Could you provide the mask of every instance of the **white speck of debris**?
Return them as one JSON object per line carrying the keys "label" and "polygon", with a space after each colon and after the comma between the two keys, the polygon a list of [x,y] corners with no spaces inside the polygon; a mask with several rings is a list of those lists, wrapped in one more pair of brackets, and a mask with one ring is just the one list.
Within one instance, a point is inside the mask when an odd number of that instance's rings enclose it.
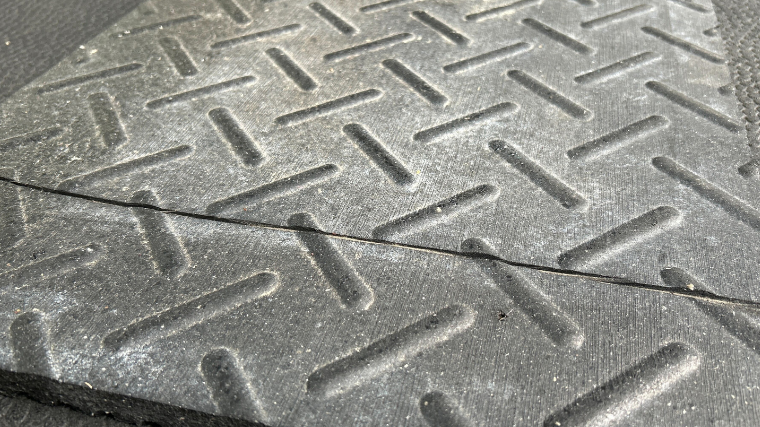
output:
{"label": "white speck of debris", "polygon": [[686,285],[686,288],[692,291],[695,290],[695,286],[692,284],[690,283]]}
{"label": "white speck of debris", "polygon": [[5,45],[8,46],[12,43],[9,41],[5,41]]}
{"label": "white speck of debris", "polygon": [[84,382],[85,385],[91,389],[93,388],[92,385],[87,382]]}

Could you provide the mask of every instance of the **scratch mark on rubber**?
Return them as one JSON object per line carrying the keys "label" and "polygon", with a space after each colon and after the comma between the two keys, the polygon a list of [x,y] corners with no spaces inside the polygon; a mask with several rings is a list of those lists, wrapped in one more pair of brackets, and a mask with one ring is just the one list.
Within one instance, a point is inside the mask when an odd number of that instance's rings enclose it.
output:
{"label": "scratch mark on rubber", "polygon": [[386,147],[373,136],[361,124],[348,124],[343,127],[343,131],[360,149],[376,166],[386,174],[391,181],[400,186],[411,189],[415,186],[416,182],[415,177],[399,159]]}
{"label": "scratch mark on rubber", "polygon": [[518,0],[518,1],[505,5],[499,6],[478,12],[466,15],[464,19],[468,21],[478,22],[502,16],[506,14],[511,13],[523,8],[539,5],[543,0]]}
{"label": "scratch mark on rubber", "polygon": [[444,72],[453,73],[457,73],[473,69],[523,53],[532,49],[532,45],[524,42],[521,42],[488,52],[453,63],[443,66]]}
{"label": "scratch mark on rubber", "polygon": [[259,40],[271,37],[275,37],[281,35],[291,33],[299,30],[302,28],[300,24],[292,24],[258,32],[223,40],[214,43],[209,47],[212,49],[219,49]]}
{"label": "scratch mark on rubber", "polygon": [[0,293],[4,293],[13,289],[17,290],[34,284],[39,281],[65,274],[77,268],[88,266],[93,264],[101,258],[105,251],[100,245],[92,243],[83,247],[71,250],[67,252],[12,270],[0,274]]}
{"label": "scratch mark on rubber", "polygon": [[467,211],[497,199],[500,193],[498,188],[489,184],[482,184],[414,212],[397,218],[377,227],[373,231],[373,237],[379,239],[387,239],[405,235],[425,229],[455,217]]}
{"label": "scratch mark on rubber", "polygon": [[457,45],[463,46],[468,44],[471,41],[465,36],[448,25],[424,11],[415,11],[410,14],[418,20],[440,34],[444,38]]}
{"label": "scratch mark on rubber", "polygon": [[354,27],[327,7],[317,2],[312,2],[309,6],[312,10],[341,33],[346,35],[350,35],[356,33],[356,28]]}
{"label": "scratch mark on rubber", "polygon": [[684,94],[673,89],[662,83],[654,81],[649,81],[644,85],[649,89],[676,104],[691,111],[716,124],[723,127],[732,132],[737,133],[741,132],[743,127],[727,116],[696,100],[687,96]]}
{"label": "scratch mark on rubber", "polygon": [[100,92],[88,95],[89,106],[100,135],[106,148],[114,148],[125,143],[127,139],[125,132],[119,118],[118,114],[113,105],[110,97],[107,93]]}
{"label": "scratch mark on rubber", "polygon": [[635,6],[581,23],[581,27],[587,29],[598,29],[630,19],[655,10],[654,6],[647,4],[642,4]]}
{"label": "scratch mark on rubber", "polygon": [[181,145],[172,148],[154,153],[135,159],[113,165],[82,175],[70,178],[60,183],[57,187],[58,190],[67,191],[76,191],[99,182],[117,178],[132,173],[143,171],[170,161],[177,160],[189,156],[193,151],[193,147],[186,145]]}
{"label": "scratch mark on rubber", "polygon": [[[181,275],[186,269],[189,263],[187,255],[183,246],[171,228],[165,214],[148,209],[136,207],[131,209],[137,219],[144,238],[150,251],[155,266],[161,275],[172,279]],[[150,190],[134,192],[130,202],[137,204],[158,205],[158,201]]]}
{"label": "scratch mark on rubber", "polygon": [[383,93],[379,90],[375,89],[370,89],[355,93],[304,109],[292,112],[275,118],[275,123],[284,126],[288,126],[304,122],[314,118],[327,115],[342,110],[353,107],[372,101],[376,100],[381,97]]}
{"label": "scratch mark on rubber", "polygon": [[415,37],[409,33],[400,33],[391,36],[369,42],[330,53],[324,55],[324,61],[329,62],[339,61],[353,57],[358,56],[362,54],[379,50],[404,42],[410,41]]}
{"label": "scratch mark on rubber", "polygon": [[367,310],[372,304],[374,300],[374,292],[357,273],[329,237],[308,231],[322,229],[315,219],[310,213],[298,213],[291,216],[288,220],[288,226],[306,230],[296,232],[299,239],[308,251],[309,255],[340,299],[344,307],[353,310]]}
{"label": "scratch mark on rubber", "polygon": [[55,126],[21,135],[8,138],[0,141],[0,152],[4,152],[19,148],[29,144],[34,144],[43,142],[56,137],[60,135],[64,132],[64,128]]}
{"label": "scratch mark on rubber", "polygon": [[173,64],[180,75],[185,76],[191,76],[197,74],[197,69],[189,55],[183,48],[181,44],[177,39],[170,37],[164,37],[159,39],[159,43],[169,59]]}
{"label": "scratch mark on rubber", "polygon": [[632,413],[639,410],[650,401],[656,398],[697,369],[700,363],[700,356],[696,351],[682,343],[671,343],[627,369],[604,384],[592,390],[561,410],[551,415],[544,423],[544,427],[564,426],[574,426],[607,425],[620,422]]}
{"label": "scratch mark on rubber", "polygon": [[470,421],[462,412],[458,404],[452,399],[446,395],[440,392],[435,391],[424,394],[419,403],[419,409],[425,420],[431,427],[466,427],[472,425]]}
{"label": "scratch mark on rubber", "polygon": [[730,215],[749,226],[760,231],[760,213],[756,210],[728,193],[669,158],[665,157],[657,157],[652,160],[652,163],[655,167],[694,191],[701,197],[720,208]]}
{"label": "scratch mark on rubber", "polygon": [[277,48],[271,48],[266,50],[266,53],[279,69],[300,88],[305,91],[309,91],[315,89],[317,85],[313,78],[282,50]]}
{"label": "scratch mark on rubber", "polygon": [[264,421],[267,417],[258,398],[252,389],[243,371],[238,365],[236,358],[226,349],[220,348],[211,351],[204,356],[200,364],[200,368],[206,384],[220,413],[229,417]]}
{"label": "scratch mark on rubber", "polygon": [[593,53],[593,49],[577,40],[541,22],[531,18],[524,18],[521,22],[525,25],[541,33],[547,37],[578,53],[586,55]]}
{"label": "scratch mark on rubber", "polygon": [[149,343],[175,335],[196,325],[207,321],[272,293],[279,287],[277,276],[271,273],[265,272],[254,275],[175,306],[132,323],[125,327],[109,333],[103,340],[103,346],[112,351],[118,351],[123,348],[136,346]]}
{"label": "scratch mark on rubber", "polygon": [[251,206],[264,201],[287,195],[334,177],[340,173],[339,167],[333,164],[326,164],[261,186],[245,192],[211,203],[206,210],[208,214],[216,214],[233,209]]}
{"label": "scratch mark on rubber", "polygon": [[53,82],[42,86],[37,89],[38,94],[43,94],[64,89],[69,87],[76,86],[89,82],[108,78],[131,72],[139,69],[143,67],[143,65],[139,63],[133,63],[121,66],[120,66],[66,79]]}
{"label": "scratch mark on rubber", "polygon": [[157,30],[161,30],[167,28],[181,24],[198,20],[203,18],[199,15],[189,15],[183,17],[155,23],[139,27],[134,28],[113,34],[112,37],[117,38],[140,34],[140,33]]}
{"label": "scratch mark on rubber", "polygon": [[250,22],[250,18],[234,0],[216,0],[221,9],[237,23],[240,24],[245,24]]}
{"label": "scratch mark on rubber", "polygon": [[146,105],[147,108],[154,109],[162,108],[175,103],[189,101],[198,97],[210,95],[219,92],[247,85],[255,81],[254,76],[244,76],[184,92],[171,95],[150,101]]}
{"label": "scratch mark on rubber", "polygon": [[605,260],[614,254],[632,246],[654,237],[679,224],[681,219],[681,213],[676,209],[669,206],[660,206],[643,214],[561,254],[558,259],[558,264],[563,268],[579,268]]}
{"label": "scratch mark on rubber", "polygon": [[256,144],[242,128],[230,111],[225,108],[216,108],[208,112],[209,117],[214,123],[219,132],[223,135],[224,139],[229,143],[230,147],[243,165],[254,167],[260,166],[265,161],[265,157],[263,153]]}
{"label": "scratch mark on rubber", "polygon": [[724,64],[726,60],[714,53],[687,41],[679,38],[662,30],[652,27],[646,26],[641,28],[643,32],[659,39],[666,43],[709,61],[718,64]]}
{"label": "scratch mark on rubber", "polygon": [[518,109],[518,105],[508,102],[504,102],[453,120],[449,122],[426,129],[418,132],[413,135],[413,140],[425,143],[427,143],[460,130],[472,127],[489,120],[501,114],[512,113]]}
{"label": "scratch mark on rubber", "polygon": [[667,118],[657,115],[653,115],[614,131],[588,142],[575,147],[567,151],[567,156],[572,160],[589,160],[614,151],[634,141],[652,134],[667,127],[670,123]]}
{"label": "scratch mark on rubber", "polygon": [[[536,324],[544,334],[548,338],[557,346],[565,346],[576,349],[581,347],[585,338],[578,324],[566,313],[555,305],[550,298],[513,267],[495,260],[477,260],[483,272],[489,275],[499,288],[503,292],[510,298],[525,315],[528,320]],[[461,243],[461,252],[466,253],[486,254],[498,256],[497,251],[482,239],[472,238]]]}
{"label": "scratch mark on rubber", "polygon": [[38,375],[55,376],[48,344],[48,333],[44,318],[40,312],[30,311],[19,315],[12,323],[10,327],[10,339],[13,350],[13,355],[15,363],[15,367],[18,372],[30,373]]}
{"label": "scratch mark on rubber", "polygon": [[307,392],[328,397],[341,393],[379,376],[417,354],[446,341],[469,328],[475,320],[475,313],[468,307],[455,305],[447,307],[408,326],[376,341],[354,353],[320,368],[313,372],[307,380]]}
{"label": "scratch mark on rubber", "polygon": [[364,13],[372,13],[381,11],[385,10],[399,6],[416,2],[421,0],[387,0],[381,2],[368,5],[359,8],[360,11]]}
{"label": "scratch mark on rubber", "polygon": [[525,155],[514,147],[501,140],[494,140],[489,143],[489,148],[503,160],[507,162],[524,175],[532,182],[567,209],[585,209],[588,204],[585,198],[558,178],[545,170],[539,165]]}
{"label": "scratch mark on rubber", "polygon": [[645,52],[616,62],[589,72],[577,76],[573,79],[576,83],[583,84],[600,83],[622,75],[627,72],[648,64],[660,59],[661,55],[651,52]]}
{"label": "scratch mark on rubber", "polygon": [[570,116],[576,119],[586,121],[591,120],[593,113],[555,90],[537,79],[522,71],[518,70],[510,70],[507,75],[519,84],[558,108]]}
{"label": "scratch mark on rubber", "polygon": [[[728,332],[741,341],[749,348],[760,355],[760,328],[758,322],[757,312],[752,315],[746,311],[735,308],[728,308],[723,306],[695,300],[694,302],[700,310],[719,324]],[[660,274],[663,281],[666,285],[677,288],[712,292],[710,290],[687,272],[679,268],[670,267],[662,270]]]}
{"label": "scratch mark on rubber", "polygon": [[445,96],[406,66],[399,61],[394,59],[386,59],[381,63],[391,72],[420,96],[432,104],[437,105],[441,105],[446,104],[448,100]]}

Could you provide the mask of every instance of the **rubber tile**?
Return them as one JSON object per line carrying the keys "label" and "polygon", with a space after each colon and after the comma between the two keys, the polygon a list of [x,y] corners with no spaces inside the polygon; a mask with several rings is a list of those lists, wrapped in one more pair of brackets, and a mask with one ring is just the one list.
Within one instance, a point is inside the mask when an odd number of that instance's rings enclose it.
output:
{"label": "rubber tile", "polygon": [[[42,400],[53,394],[59,402],[128,419],[170,425],[488,425],[752,425],[758,418],[758,309],[756,304],[702,294],[710,286],[692,272],[676,267],[661,269],[659,287],[647,289],[516,267],[497,259],[501,248],[483,239],[467,239],[459,244],[466,255],[364,242],[314,231],[320,224],[310,213],[292,213],[288,228],[266,228],[179,215],[144,207],[119,206],[1,184],[5,195],[16,194],[22,214],[21,239],[4,253],[0,284],[0,385],[2,393],[22,393]],[[132,196],[132,200],[157,202],[157,196],[147,189]],[[182,408],[187,418],[169,418],[167,407]],[[223,415],[227,418],[203,418],[205,414]]]}
{"label": "rubber tile", "polygon": [[[148,2],[84,45],[87,62],[68,58],[5,101],[1,107],[0,156],[7,180],[128,203],[136,193],[150,189],[155,198],[144,201],[166,209],[287,227],[293,214],[307,212],[318,229],[340,236],[459,252],[464,239],[486,239],[509,261],[566,271],[612,276],[650,285],[660,284],[660,271],[669,266],[688,271],[718,295],[758,302],[758,184],[750,170],[755,155],[749,146],[735,95],[725,89],[732,81],[711,5],[705,2],[663,1],[525,0],[501,3],[417,1],[255,2],[251,0]],[[183,259],[166,259],[166,273],[181,273]],[[7,236],[3,247],[10,247],[19,236]],[[349,304],[367,304],[359,293]]]}

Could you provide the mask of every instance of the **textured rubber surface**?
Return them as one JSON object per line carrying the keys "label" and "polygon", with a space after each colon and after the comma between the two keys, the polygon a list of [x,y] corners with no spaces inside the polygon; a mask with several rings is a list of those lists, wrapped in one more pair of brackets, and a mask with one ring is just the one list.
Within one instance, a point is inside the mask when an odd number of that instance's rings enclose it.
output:
{"label": "textured rubber surface", "polygon": [[47,406],[22,397],[11,398],[0,396],[0,426],[7,427],[45,427],[49,426],[70,427],[125,427],[128,425],[113,420],[94,418],[67,408]]}
{"label": "textured rubber surface", "polygon": [[[2,190],[18,193],[25,215],[25,239],[5,253],[0,310],[3,333],[0,345],[0,365],[5,369],[47,376],[85,387],[273,425],[536,425],[579,425],[586,421],[607,419],[627,425],[732,425],[758,423],[758,333],[757,308],[614,285],[508,266],[502,262],[335,238],[313,232],[265,229],[171,215],[144,208],[117,207],[3,185]],[[709,286],[682,269],[659,271],[665,284],[684,289]],[[470,239],[461,244],[469,252],[498,252],[483,241]],[[314,225],[310,214],[293,214],[291,224]],[[95,400],[90,410],[109,410],[106,400]],[[29,381],[19,381],[15,388],[23,392]]]}
{"label": "textured rubber surface", "polygon": [[84,43],[104,30],[116,20],[134,8],[140,2],[136,0],[121,0],[117,2],[105,0],[32,0],[21,1],[5,0],[0,2],[3,12],[0,16],[0,57],[4,58],[0,66],[0,101],[4,99],[76,50],[71,60],[85,63],[92,52],[79,48]]}
{"label": "textured rubber surface", "polygon": [[[741,104],[750,143],[756,149],[760,141],[760,57],[758,51],[760,47],[760,3],[756,0],[741,1],[733,0],[714,1],[717,16],[720,24],[719,31],[711,31],[710,35],[719,33],[723,38],[728,54],[728,59],[736,89],[736,94]],[[757,174],[756,162],[752,162],[739,172],[748,177]]]}
{"label": "textured rubber surface", "polygon": [[621,277],[654,284],[662,267],[675,266],[693,271],[723,295],[759,300],[755,286],[758,230],[757,183],[742,176],[742,165],[753,162],[734,97],[717,90],[731,82],[720,39],[703,33],[717,25],[711,6],[677,1],[581,3],[565,0],[545,0],[498,4],[418,2],[357,5],[353,2],[149,2],[85,46],[96,54],[84,65],[65,61],[4,103],[0,158],[24,182],[127,202],[137,190],[152,189],[165,208],[285,225],[293,212],[310,212],[325,232],[453,250],[466,238],[485,237],[512,261]]}
{"label": "textured rubber surface", "polygon": [[[38,374],[78,386],[59,401],[90,411],[121,411],[136,420],[186,425],[169,411],[124,410],[105,400],[85,397],[84,388],[272,425],[645,425],[757,425],[758,315],[751,305],[701,297],[699,291],[756,300],[757,167],[737,113],[711,7],[683,1],[593,3],[565,1],[465,4],[395,1],[376,4],[212,2],[150,2],[86,46],[87,58],[72,57],[3,104],[0,150],[4,176],[51,188],[153,206],[464,252],[467,256],[427,252],[301,231],[254,228],[136,208],[108,206],[1,185],[0,235],[2,311],[1,369]],[[755,72],[752,9],[724,2],[718,18],[744,22],[724,33],[752,145]],[[485,252],[518,262],[618,276],[676,289],[690,298],[537,272],[474,256]],[[28,425],[45,425],[47,420],[36,407],[23,418]],[[41,400],[38,390],[19,380],[13,388]],[[230,418],[203,419],[206,424],[230,425]]]}

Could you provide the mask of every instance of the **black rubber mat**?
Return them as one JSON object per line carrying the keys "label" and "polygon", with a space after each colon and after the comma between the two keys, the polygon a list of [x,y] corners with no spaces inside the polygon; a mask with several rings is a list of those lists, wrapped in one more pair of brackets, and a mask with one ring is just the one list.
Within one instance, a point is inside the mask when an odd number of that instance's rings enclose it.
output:
{"label": "black rubber mat", "polygon": [[[698,425],[709,419],[717,423],[758,422],[758,406],[754,397],[758,377],[756,305],[621,286],[509,266],[499,261],[361,242],[312,232],[249,227],[162,213],[147,208],[124,208],[2,185],[6,193],[17,193],[26,214],[26,238],[5,254],[1,309],[7,329],[0,361],[6,369],[51,377],[67,383],[194,410],[262,422],[268,425],[501,425],[573,425],[610,420],[627,425]],[[685,289],[708,286],[680,268],[658,271],[667,284]],[[164,411],[132,411],[111,407],[99,399],[87,403],[118,416],[152,420]],[[470,252],[492,252],[484,241],[470,238],[461,245]],[[314,225],[311,214],[294,213],[289,219],[292,224]],[[14,392],[35,394],[31,381],[17,381]],[[147,192],[134,196],[145,201],[155,196]],[[64,402],[78,395],[72,392],[59,397]]]}
{"label": "black rubber mat", "polygon": [[73,52],[82,50],[74,54],[74,61],[86,61],[88,56],[80,46],[104,30],[115,21],[131,10],[138,4],[140,0],[120,0],[116,2],[105,0],[31,0],[19,1],[5,0],[0,2],[3,12],[0,16],[0,54],[2,58],[0,65],[0,102],[9,96]]}
{"label": "black rubber mat", "polygon": [[728,3],[718,8],[722,26],[743,16],[745,24],[723,33],[730,51],[724,52],[711,4],[676,0],[654,2],[542,0],[456,3],[430,1],[332,2],[148,1],[0,105],[1,212],[0,233],[2,327],[0,391],[128,421],[175,425],[757,425],[758,289],[758,212],[753,75],[752,13]]}
{"label": "black rubber mat", "polygon": [[709,7],[670,1],[644,5],[631,1],[581,4],[566,0],[499,4],[417,2],[372,4],[287,2],[149,2],[85,45],[88,62],[64,61],[4,103],[1,160],[21,182],[114,200],[129,201],[134,192],[151,188],[163,208],[284,226],[292,212],[310,211],[325,232],[455,251],[466,238],[487,238],[507,260],[529,264],[614,276],[655,285],[660,268],[673,265],[692,271],[722,294],[757,301],[756,289],[745,285],[756,277],[757,186],[739,173],[739,167],[752,161],[734,96],[718,93],[731,79],[719,38],[703,34],[718,23]]}

